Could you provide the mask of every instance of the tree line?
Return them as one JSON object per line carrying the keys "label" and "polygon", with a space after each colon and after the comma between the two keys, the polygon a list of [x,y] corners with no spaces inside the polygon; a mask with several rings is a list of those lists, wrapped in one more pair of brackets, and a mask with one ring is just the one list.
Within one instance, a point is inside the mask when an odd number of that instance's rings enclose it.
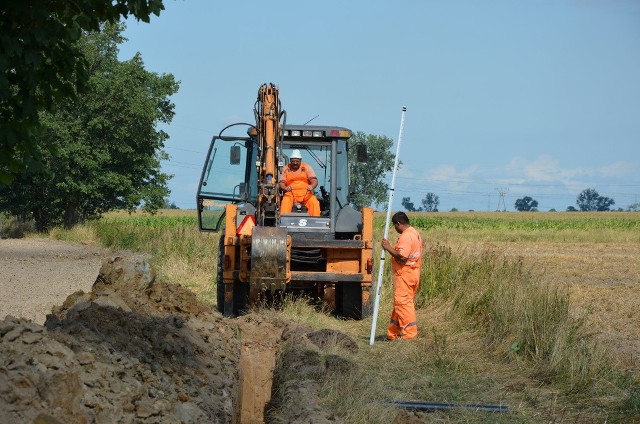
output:
{"label": "tree line", "polygon": [[[576,204],[577,208],[573,206],[567,206],[566,211],[582,211],[586,212],[599,211],[611,211],[611,208],[615,203],[614,199],[600,195],[594,188],[588,188],[580,192],[576,200]],[[422,211],[433,212],[438,212],[439,197],[433,193],[430,192],[425,195],[421,202],[423,207],[416,207],[414,202],[411,201],[410,197],[403,197],[402,201],[402,205],[408,212],[418,212]],[[538,201],[529,196],[525,196],[515,201],[514,207],[516,211],[538,211]],[[627,208],[628,211],[640,211],[640,203],[634,203]]]}
{"label": "tree line", "polygon": [[[588,188],[580,192],[576,200],[577,208],[573,206],[569,206],[565,209],[568,211],[582,211],[586,212],[597,211],[611,211],[610,207],[614,205],[615,201],[609,197],[601,196],[594,188]],[[517,211],[537,211],[538,202],[529,196],[522,197],[524,198],[517,199],[514,206]]]}

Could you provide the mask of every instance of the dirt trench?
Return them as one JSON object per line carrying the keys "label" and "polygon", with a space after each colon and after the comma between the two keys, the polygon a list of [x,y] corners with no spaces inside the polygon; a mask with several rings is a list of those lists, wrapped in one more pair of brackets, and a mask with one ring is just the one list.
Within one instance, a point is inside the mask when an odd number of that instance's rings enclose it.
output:
{"label": "dirt trench", "polygon": [[[298,374],[296,369],[312,369],[315,377],[331,370],[332,365],[318,360],[320,351],[329,338],[335,339],[333,332],[315,332],[271,315],[251,314],[235,319],[228,319],[201,302],[188,290],[159,281],[144,255],[112,257],[105,260],[90,291],[78,291],[69,296],[47,316],[44,325],[10,315],[0,322],[0,422],[33,423],[199,423],[322,422],[333,421],[332,413],[319,407],[317,396],[318,383]],[[274,371],[279,385],[273,385]]]}

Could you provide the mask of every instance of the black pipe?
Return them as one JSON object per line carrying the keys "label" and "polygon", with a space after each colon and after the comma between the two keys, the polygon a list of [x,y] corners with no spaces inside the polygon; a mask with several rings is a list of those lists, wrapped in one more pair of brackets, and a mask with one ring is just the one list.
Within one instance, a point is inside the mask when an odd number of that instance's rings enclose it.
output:
{"label": "black pipe", "polygon": [[417,411],[431,412],[440,411],[445,411],[457,409],[470,409],[480,411],[485,411],[499,413],[503,413],[508,412],[508,405],[494,405],[472,404],[458,404],[446,403],[424,402],[398,401],[394,401],[388,403],[391,405],[400,408]]}

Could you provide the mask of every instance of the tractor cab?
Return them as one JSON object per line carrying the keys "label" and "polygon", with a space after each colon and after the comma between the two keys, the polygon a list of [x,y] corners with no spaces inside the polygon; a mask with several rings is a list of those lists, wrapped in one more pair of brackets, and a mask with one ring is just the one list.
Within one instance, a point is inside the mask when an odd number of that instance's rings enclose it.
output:
{"label": "tractor cab", "polygon": [[[291,153],[295,150],[301,153],[303,165],[312,167],[318,179],[318,185],[314,193],[320,203],[320,216],[312,216],[302,207],[294,206],[291,213],[285,214],[276,213],[275,226],[286,227],[289,232],[309,232],[331,234],[360,232],[361,214],[350,207],[349,165],[348,154],[357,152],[357,160],[366,161],[366,152],[361,144],[351,153],[348,141],[352,131],[340,127],[287,125],[283,130],[276,152],[278,174],[289,163]],[[259,181],[259,169],[263,152],[259,151],[255,128],[251,127],[247,137],[214,137],[211,142],[199,184],[197,198],[199,224],[202,231],[217,231],[223,220],[222,210],[225,204],[238,203],[238,211],[248,216],[255,215],[259,195],[265,187],[277,186],[278,175],[267,181]],[[283,194],[276,188],[278,197]]]}

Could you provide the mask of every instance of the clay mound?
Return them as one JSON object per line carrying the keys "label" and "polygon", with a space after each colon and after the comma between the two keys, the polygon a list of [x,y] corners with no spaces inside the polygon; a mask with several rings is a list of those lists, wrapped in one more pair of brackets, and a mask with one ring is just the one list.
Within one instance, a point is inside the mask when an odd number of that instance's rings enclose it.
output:
{"label": "clay mound", "polygon": [[223,320],[222,316],[197,300],[194,294],[184,288],[159,282],[146,259],[118,257],[105,262],[90,293],[76,292],[48,316],[44,327],[27,320],[6,317],[0,324],[0,422],[95,422],[99,423],[234,422],[237,416],[238,378],[240,347],[233,324]]}

